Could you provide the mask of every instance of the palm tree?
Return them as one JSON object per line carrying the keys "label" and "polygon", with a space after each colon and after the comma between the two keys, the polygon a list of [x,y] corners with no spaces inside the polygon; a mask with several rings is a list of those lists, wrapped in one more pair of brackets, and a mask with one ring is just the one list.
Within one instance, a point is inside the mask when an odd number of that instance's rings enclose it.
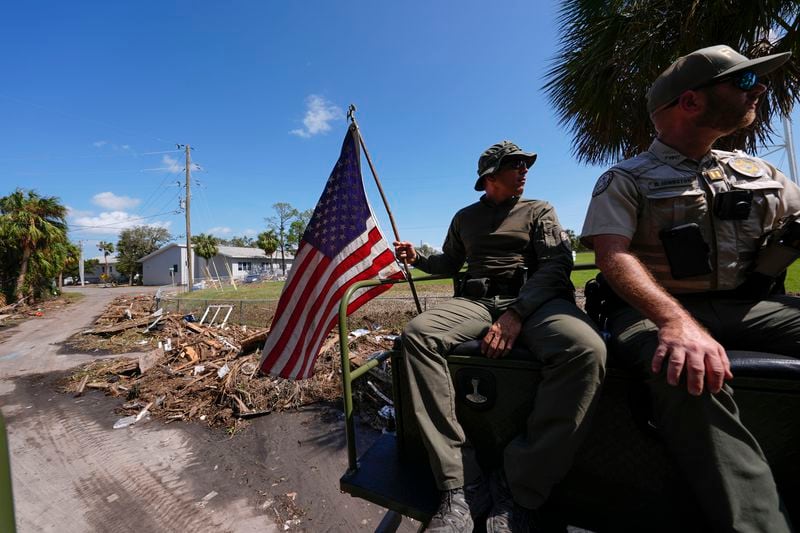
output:
{"label": "palm tree", "polygon": [[105,265],[104,282],[111,278],[108,265],[108,256],[114,252],[114,244],[106,241],[100,241],[97,246],[100,251],[103,252],[104,256]]}
{"label": "palm tree", "polygon": [[202,233],[192,237],[192,242],[195,253],[205,260],[205,269],[207,277],[212,278],[208,267],[208,261],[218,253],[218,240],[212,235],[207,235]]}
{"label": "palm tree", "polygon": [[60,290],[63,286],[63,277],[64,271],[66,271],[77,266],[80,260],[80,248],[75,244],[69,241],[65,241],[56,245],[57,253],[53,254],[57,259],[56,266],[58,270],[58,286]]}
{"label": "palm tree", "polygon": [[256,243],[258,248],[262,249],[270,259],[270,271],[272,268],[272,257],[276,250],[278,249],[279,243],[278,239],[273,230],[268,230],[258,234]]}
{"label": "palm tree", "polygon": [[794,104],[800,101],[800,18],[796,0],[733,2],[726,0],[647,0],[564,0],[560,13],[561,49],[547,74],[544,88],[563,125],[573,133],[573,153],[582,163],[606,164],[634,155],[648,147],[655,133],[646,110],[646,92],[653,80],[678,57],[697,49],[716,44],[727,44],[751,58],[792,50],[793,55],[786,67],[770,74],[771,89],[759,109],[759,119],[755,128],[741,131],[719,141],[717,147],[722,149],[743,148],[753,151],[757,144],[769,143],[772,132],[770,122],[776,113],[788,115]]}
{"label": "palm tree", "polygon": [[15,296],[18,302],[26,298],[24,287],[31,257],[39,251],[55,243],[66,240],[66,209],[56,197],[43,197],[34,191],[26,191],[18,187],[14,193],[0,199],[0,238],[9,243],[15,243],[20,252],[20,261],[15,290]]}

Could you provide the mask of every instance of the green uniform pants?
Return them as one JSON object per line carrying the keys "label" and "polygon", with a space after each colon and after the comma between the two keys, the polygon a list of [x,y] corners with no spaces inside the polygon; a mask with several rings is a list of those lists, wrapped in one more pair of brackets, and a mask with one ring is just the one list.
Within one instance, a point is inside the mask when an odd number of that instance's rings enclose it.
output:
{"label": "green uniform pants", "polygon": [[[605,370],[606,348],[590,319],[568,300],[555,299],[544,304],[525,320],[517,344],[522,343],[529,349],[530,357],[543,365],[542,380],[538,387],[535,406],[527,421],[527,432],[513,440],[504,451],[504,462],[511,491],[518,504],[535,509],[545,501],[553,485],[565,475],[571,465],[575,453],[587,431],[589,415],[596,402]],[[456,418],[455,392],[445,357],[456,344],[484,336],[491,324],[516,300],[497,297],[472,301],[465,298],[455,298],[416,317],[408,323],[403,334],[403,347],[413,406],[439,490],[456,488],[474,480],[480,473],[472,451]]]}
{"label": "green uniform pants", "polygon": [[[702,531],[778,533],[791,530],[788,519],[779,506],[779,499],[771,471],[764,455],[755,439],[740,421],[732,390],[727,384],[718,394],[704,393],[698,397],[688,395],[685,378],[679,386],[670,386],[666,380],[666,362],[660,374],[654,376],[650,370],[650,363],[658,342],[656,326],[632,308],[624,308],[611,315],[608,327],[612,335],[612,353],[638,370],[646,379],[653,398],[654,421],[670,453],[677,461],[705,515],[707,523]],[[760,302],[706,295],[677,296],[685,308],[727,349],[766,351],[800,357],[800,298],[777,296]]]}

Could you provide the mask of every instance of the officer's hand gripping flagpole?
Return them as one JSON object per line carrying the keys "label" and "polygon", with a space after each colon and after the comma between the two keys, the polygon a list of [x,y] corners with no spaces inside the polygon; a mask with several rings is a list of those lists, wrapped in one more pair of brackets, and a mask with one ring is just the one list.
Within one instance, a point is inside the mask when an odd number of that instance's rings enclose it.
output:
{"label": "officer's hand gripping flagpole", "polygon": [[[391,210],[374,167],[370,156],[360,131],[360,129],[354,115],[356,109],[355,105],[351,104],[348,110],[347,116],[353,125],[358,135],[359,143],[362,148],[382,199],[391,223],[395,238],[395,240],[400,241],[399,233]],[[420,303],[409,267],[408,261],[405,257],[402,261],[404,269],[415,303],[418,313],[422,312]]]}

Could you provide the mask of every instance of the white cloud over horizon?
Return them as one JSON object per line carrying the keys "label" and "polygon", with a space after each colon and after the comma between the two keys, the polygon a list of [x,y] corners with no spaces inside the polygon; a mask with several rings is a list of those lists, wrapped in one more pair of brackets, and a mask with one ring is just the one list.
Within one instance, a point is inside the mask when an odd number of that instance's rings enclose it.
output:
{"label": "white cloud over horizon", "polygon": [[146,222],[140,217],[124,211],[114,211],[102,212],[97,215],[87,215],[75,216],[69,223],[70,228],[82,232],[99,235],[119,234],[122,230],[137,226],[145,226],[162,227],[168,229],[171,225],[171,221],[166,221]]}
{"label": "white cloud over horizon", "polygon": [[344,113],[341,108],[323,98],[322,96],[311,94],[306,99],[306,112],[303,122],[304,128],[291,130],[289,133],[303,138],[309,138],[315,135],[327,133],[331,128],[330,122],[344,118]]}
{"label": "white cloud over horizon", "polygon": [[142,202],[139,199],[126,196],[119,196],[109,191],[96,194],[92,198],[92,203],[106,209],[117,211],[132,208],[137,206]]}
{"label": "white cloud over horizon", "polygon": [[212,235],[228,235],[232,233],[232,228],[225,226],[214,226],[216,227],[209,228],[206,232]]}

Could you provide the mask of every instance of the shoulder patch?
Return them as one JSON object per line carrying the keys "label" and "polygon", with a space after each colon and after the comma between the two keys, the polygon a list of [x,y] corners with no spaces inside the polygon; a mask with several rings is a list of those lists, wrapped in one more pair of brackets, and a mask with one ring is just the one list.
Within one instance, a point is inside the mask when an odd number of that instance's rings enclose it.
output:
{"label": "shoulder patch", "polygon": [[592,193],[592,198],[604,192],[612,182],[614,175],[613,171],[608,171],[602,174],[596,183]]}
{"label": "shoulder patch", "polygon": [[733,170],[740,174],[754,178],[764,176],[765,171],[761,165],[754,159],[747,157],[732,157],[727,163]]}

